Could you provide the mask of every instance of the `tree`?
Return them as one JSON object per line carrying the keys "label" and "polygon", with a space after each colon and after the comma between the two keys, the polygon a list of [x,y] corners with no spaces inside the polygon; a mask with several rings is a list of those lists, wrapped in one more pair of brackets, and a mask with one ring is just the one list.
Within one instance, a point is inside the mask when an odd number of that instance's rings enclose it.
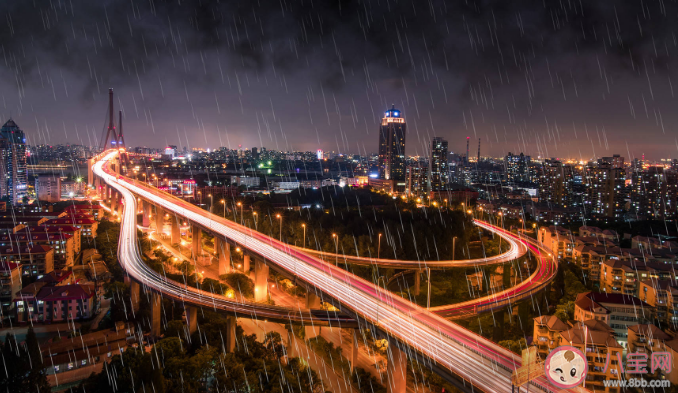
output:
{"label": "tree", "polygon": [[228,286],[232,288],[243,296],[247,298],[254,298],[254,284],[252,280],[246,275],[242,273],[236,272],[226,274],[219,277],[222,280],[226,282]]}
{"label": "tree", "polygon": [[0,391],[7,392],[26,392],[49,393],[51,389],[46,376],[41,353],[35,333],[32,327],[28,331],[26,338],[25,345],[18,344],[14,335],[7,334],[5,341],[1,346],[3,367],[5,372],[0,374]]}

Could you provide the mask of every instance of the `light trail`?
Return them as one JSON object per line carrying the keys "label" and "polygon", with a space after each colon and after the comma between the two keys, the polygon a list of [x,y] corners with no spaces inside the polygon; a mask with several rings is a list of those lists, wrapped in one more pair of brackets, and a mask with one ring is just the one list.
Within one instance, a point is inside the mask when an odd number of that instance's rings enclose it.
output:
{"label": "light trail", "polygon": [[[488,340],[342,269],[299,251],[286,244],[220,217],[211,214],[193,205],[111,172],[105,165],[117,152],[107,154],[94,165],[94,173],[121,193],[125,201],[118,254],[122,264],[129,275],[151,289],[190,304],[228,310],[255,318],[279,317],[280,308],[236,302],[167,280],[144,264],[139,255],[136,228],[136,195],[242,245],[307,283],[315,286],[331,297],[340,301],[343,307],[407,345],[413,350],[486,392],[508,392],[511,388],[511,372],[521,365],[521,358],[510,351]],[[555,274],[556,262],[552,257],[546,257],[538,247],[530,245],[538,260],[540,268],[527,280],[519,286],[504,292],[502,300],[495,297],[490,303],[515,298],[542,285]],[[552,387],[543,376],[530,383],[531,391],[559,392],[564,390]],[[527,391],[525,385],[520,391]]]}

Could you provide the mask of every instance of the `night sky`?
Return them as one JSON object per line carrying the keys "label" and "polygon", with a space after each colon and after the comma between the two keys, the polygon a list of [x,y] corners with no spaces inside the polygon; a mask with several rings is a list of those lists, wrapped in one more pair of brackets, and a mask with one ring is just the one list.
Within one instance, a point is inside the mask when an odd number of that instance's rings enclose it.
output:
{"label": "night sky", "polygon": [[329,1],[258,0],[242,1],[128,0],[124,1],[32,0],[6,0],[0,3],[0,116],[3,121],[11,115],[26,132],[30,143],[78,143],[94,145],[105,127],[107,88],[113,87],[123,112],[127,145],[161,147],[167,144],[204,148],[264,146],[283,150],[329,150],[354,153],[376,152],[379,118],[392,103],[404,111],[408,124],[407,154],[424,154],[427,141],[435,135],[447,138],[452,152],[463,152],[467,135],[472,138],[471,150],[475,153],[478,138],[482,138],[482,155],[502,156],[509,151],[552,157],[593,158],[618,153],[631,158],[644,154],[652,160],[678,157],[678,36],[678,3],[665,0],[605,1],[489,1]]}

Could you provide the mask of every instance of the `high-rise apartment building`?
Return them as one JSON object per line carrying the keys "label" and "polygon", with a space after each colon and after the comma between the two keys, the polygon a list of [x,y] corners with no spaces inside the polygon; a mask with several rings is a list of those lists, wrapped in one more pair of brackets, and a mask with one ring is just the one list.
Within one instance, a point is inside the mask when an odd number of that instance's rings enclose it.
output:
{"label": "high-rise apartment building", "polygon": [[406,194],[413,196],[421,196],[428,190],[430,190],[428,183],[429,176],[428,175],[429,167],[419,162],[407,166],[406,172]]}
{"label": "high-rise apartment building", "polygon": [[542,202],[547,202],[564,206],[568,206],[572,204],[572,189],[574,174],[572,165],[565,165],[560,161],[556,159],[549,159],[544,161],[538,169],[539,199]]}
{"label": "high-rise apartment building", "polygon": [[401,112],[393,106],[390,110],[386,111],[381,123],[379,139],[379,178],[385,180],[404,181],[406,173],[405,160],[405,151],[406,123]]}
{"label": "high-rise apartment building", "polygon": [[59,175],[39,175],[35,183],[37,196],[39,201],[48,202],[50,203],[59,202],[61,198],[61,179]]}
{"label": "high-rise apartment building", "polygon": [[445,190],[449,181],[448,176],[448,142],[440,137],[434,137],[431,142],[429,154],[428,177],[428,190],[431,192]]}
{"label": "high-rise apartment building", "polygon": [[678,215],[677,211],[678,197],[678,171],[671,170],[663,167],[654,166],[646,169],[642,169],[632,172],[631,176],[632,180],[631,201],[636,213],[644,216],[648,219],[675,219]]}
{"label": "high-rise apartment building", "polygon": [[24,133],[11,118],[0,129],[0,195],[4,195],[8,196],[10,201],[15,204],[21,202],[27,191],[27,177],[26,138]]}
{"label": "high-rise apartment building", "polygon": [[506,180],[509,182],[527,182],[531,181],[530,176],[529,166],[530,162],[530,156],[526,156],[522,153],[519,155],[513,155],[510,151],[505,158],[505,162]]}
{"label": "high-rise apartment building", "polygon": [[623,166],[624,158],[616,155],[612,158],[604,158],[599,160],[595,163],[590,163],[586,168],[583,180],[587,191],[584,203],[586,214],[602,219],[610,219],[614,220],[622,218],[624,209],[625,189],[625,182],[626,176]]}

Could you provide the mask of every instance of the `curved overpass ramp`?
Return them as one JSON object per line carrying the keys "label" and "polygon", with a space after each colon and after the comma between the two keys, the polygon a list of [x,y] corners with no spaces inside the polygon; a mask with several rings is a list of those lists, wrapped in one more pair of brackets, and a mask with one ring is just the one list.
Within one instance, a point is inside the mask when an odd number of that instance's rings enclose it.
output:
{"label": "curved overpass ramp", "polygon": [[330,253],[311,249],[291,246],[295,249],[328,261],[333,261],[337,260],[343,263],[362,265],[377,265],[381,267],[404,269],[421,269],[426,268],[437,269],[449,267],[473,267],[504,263],[512,261],[525,255],[529,248],[523,242],[513,234],[509,232],[498,230],[499,228],[482,221],[474,220],[475,224],[498,235],[510,245],[510,249],[499,255],[484,258],[457,260],[446,260],[442,261],[426,260],[404,260],[377,258],[363,257],[341,254]]}

